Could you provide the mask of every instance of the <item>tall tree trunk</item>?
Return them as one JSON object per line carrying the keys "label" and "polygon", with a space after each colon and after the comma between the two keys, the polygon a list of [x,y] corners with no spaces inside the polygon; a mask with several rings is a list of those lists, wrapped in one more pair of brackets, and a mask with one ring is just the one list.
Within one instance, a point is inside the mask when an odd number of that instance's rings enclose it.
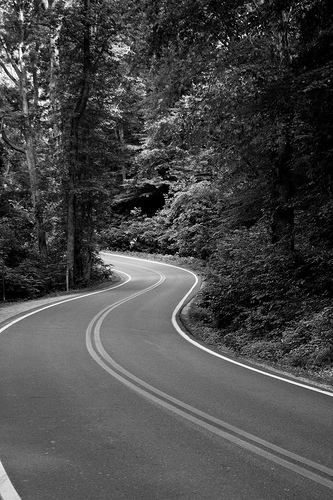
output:
{"label": "tall tree trunk", "polygon": [[[120,144],[120,146],[123,153],[125,149],[124,129],[123,125],[121,122],[115,127],[116,136]],[[126,182],[127,176],[127,168],[125,163],[123,163],[122,168],[122,178],[123,182]]]}
{"label": "tall tree trunk", "polygon": [[271,224],[272,238],[272,243],[276,243],[280,242],[284,243],[286,250],[294,251],[294,209],[293,205],[294,189],[294,185],[290,166],[292,157],[292,148],[289,133],[283,139],[281,146],[281,150],[280,155],[275,165],[272,195],[272,220]]}
{"label": "tall tree trunk", "polygon": [[93,225],[93,205],[92,201],[89,196],[89,199],[83,201],[81,208],[83,221],[84,221],[84,234],[82,238],[84,242],[82,246],[80,254],[81,262],[82,275],[83,281],[87,284],[91,281],[92,271],[93,249],[94,223]]}
{"label": "tall tree trunk", "polygon": [[[30,115],[28,92],[27,72],[24,59],[24,52],[23,48],[24,42],[24,13],[22,7],[19,12],[19,18],[21,29],[21,42],[19,48],[19,70],[18,74],[24,129],[24,135],[26,147],[25,150],[26,158],[29,174],[31,192],[37,236],[38,248],[41,256],[46,257],[47,255],[46,237],[43,222],[43,213],[41,199],[38,184],[34,133]],[[38,93],[37,88],[37,82],[34,80],[34,100],[36,101]]]}
{"label": "tall tree trunk", "polygon": [[59,148],[60,131],[58,115],[59,114],[60,106],[57,90],[58,79],[57,72],[59,69],[59,53],[58,44],[61,28],[62,18],[54,28],[54,30],[50,36],[49,45],[50,62],[49,69],[50,73],[49,84],[49,94],[51,113],[51,118],[53,133],[52,131],[53,138],[55,141],[55,146]]}
{"label": "tall tree trunk", "polygon": [[[279,145],[278,157],[274,167],[272,197],[272,220],[271,225],[272,239],[272,243],[283,243],[287,252],[294,250],[294,211],[293,200],[295,191],[291,167],[293,151],[292,140],[292,128],[294,111],[293,108],[293,100],[288,87],[285,88],[283,97],[285,109],[285,115],[280,118],[278,123]],[[290,74],[291,70],[291,58],[289,42],[289,13],[282,10],[280,26],[277,33],[279,38],[278,49],[280,57],[280,70],[285,74]]]}
{"label": "tall tree trunk", "polygon": [[77,171],[79,158],[79,128],[81,119],[86,107],[89,97],[90,86],[91,68],[90,39],[90,0],[83,0],[83,7],[84,30],[83,35],[83,69],[81,83],[81,92],[75,104],[71,120],[70,131],[70,150],[68,180],[67,209],[67,273],[69,286],[74,282],[76,262],[75,263],[76,245],[76,197],[75,195]]}

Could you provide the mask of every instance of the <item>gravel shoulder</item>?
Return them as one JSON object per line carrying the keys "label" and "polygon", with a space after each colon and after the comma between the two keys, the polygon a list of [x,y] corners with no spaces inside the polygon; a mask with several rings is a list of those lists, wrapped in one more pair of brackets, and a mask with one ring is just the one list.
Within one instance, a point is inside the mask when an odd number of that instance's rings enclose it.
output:
{"label": "gravel shoulder", "polygon": [[28,311],[42,307],[47,305],[78,296],[87,294],[107,288],[117,283],[122,279],[118,276],[114,276],[113,278],[97,285],[91,288],[85,288],[70,292],[56,293],[42,298],[13,302],[0,302],[0,326],[5,323],[6,323],[12,318],[23,314]]}
{"label": "gravel shoulder", "polygon": [[20,302],[5,302],[0,304],[0,325],[7,322],[10,318],[15,317],[24,313],[24,312],[32,310],[49,304],[58,302],[65,299],[74,297],[81,294],[79,293],[75,293],[73,294],[68,294],[45,298],[38,299],[34,299]]}

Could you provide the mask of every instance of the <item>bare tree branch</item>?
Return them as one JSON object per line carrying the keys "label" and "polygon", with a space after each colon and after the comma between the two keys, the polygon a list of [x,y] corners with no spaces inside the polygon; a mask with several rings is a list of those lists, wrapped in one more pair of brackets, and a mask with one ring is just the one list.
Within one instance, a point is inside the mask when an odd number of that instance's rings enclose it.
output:
{"label": "bare tree branch", "polygon": [[0,66],[4,71],[9,78],[16,84],[14,85],[18,85],[18,81],[10,72],[6,66],[1,60],[0,62]]}
{"label": "bare tree branch", "polygon": [[9,71],[5,66],[5,65],[2,61],[1,64],[2,66],[7,75],[8,75],[17,86],[21,77],[21,72],[15,61],[14,61],[9,49],[8,48],[6,40],[2,35],[0,39],[0,40],[3,47],[6,53],[8,60],[15,72],[18,78],[18,80],[15,79],[15,78]]}

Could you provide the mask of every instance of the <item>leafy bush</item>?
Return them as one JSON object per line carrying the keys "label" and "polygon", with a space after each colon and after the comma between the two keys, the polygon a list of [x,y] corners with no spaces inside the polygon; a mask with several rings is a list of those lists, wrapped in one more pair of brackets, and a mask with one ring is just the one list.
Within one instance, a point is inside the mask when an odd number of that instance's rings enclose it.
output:
{"label": "leafy bush", "polygon": [[297,324],[292,327],[287,328],[283,333],[282,340],[285,361],[293,366],[308,367],[320,367],[329,365],[333,366],[333,307],[329,306],[324,308],[321,312],[314,314],[307,319],[303,319]]}
{"label": "leafy bush", "polygon": [[[210,272],[207,277],[207,285],[203,291],[202,296],[203,305],[210,308],[214,314],[216,325],[220,328],[245,329],[255,337],[260,336],[260,330],[278,327],[274,310],[280,311],[278,324],[281,320],[281,306],[290,288],[293,270],[293,260],[284,255],[278,247],[274,248],[268,243],[267,231],[263,225],[259,224],[251,228],[241,228],[228,233],[218,245],[217,250],[210,262]],[[283,314],[289,316],[286,309]]]}
{"label": "leafy bush", "polygon": [[130,243],[133,238],[129,230],[122,226],[118,227],[116,226],[112,226],[107,229],[102,231],[99,236],[99,240],[102,247],[105,248],[116,251],[125,251],[130,249]]}
{"label": "leafy bush", "polygon": [[197,320],[216,328],[221,340],[226,347],[241,355],[300,368],[322,369],[333,365],[333,308],[328,305],[332,296],[331,287],[333,273],[331,252],[318,250],[316,255],[308,252],[285,253],[283,246],[270,245],[264,223],[260,223],[250,229],[240,228],[226,233],[217,246],[217,250],[210,260],[205,284],[197,300],[197,310],[205,312],[197,315]]}
{"label": "leafy bush", "polygon": [[58,264],[51,263],[47,265],[37,258],[33,259],[31,258],[23,260],[17,267],[5,267],[5,291],[7,300],[11,300],[24,299],[38,297],[55,290],[65,289],[65,267]]}
{"label": "leafy bush", "polygon": [[248,356],[255,359],[260,360],[269,361],[275,363],[280,361],[283,353],[283,350],[280,341],[257,341],[245,344],[241,351],[243,356]]}
{"label": "leafy bush", "polygon": [[212,252],[215,245],[214,239],[211,234],[216,224],[216,214],[217,190],[210,182],[204,181],[190,186],[189,189],[182,189],[169,198],[165,207],[153,216],[147,216],[139,209],[132,210],[130,218],[116,221],[115,225],[110,227],[100,235],[100,241],[103,246],[113,250],[130,250],[154,253],[177,254],[181,256],[189,256],[206,259]]}
{"label": "leafy bush", "polygon": [[[21,261],[20,264],[14,267],[5,266],[4,272],[5,282],[5,295],[7,300],[29,299],[39,297],[57,291],[65,291],[66,287],[66,264],[63,260],[49,259],[47,262],[36,255]],[[92,283],[98,283],[111,278],[113,275],[112,267],[105,264],[97,255],[93,255],[92,262],[92,274],[90,283],[80,282],[75,283],[77,287],[85,287]]]}
{"label": "leafy bush", "polygon": [[215,247],[215,240],[212,235],[217,222],[217,203],[218,191],[214,185],[206,180],[192,185],[189,189],[178,192],[173,199],[168,210],[164,210],[164,214],[166,215],[169,222],[169,227],[168,234],[172,236],[174,247],[181,256],[190,256],[205,259],[210,255]]}

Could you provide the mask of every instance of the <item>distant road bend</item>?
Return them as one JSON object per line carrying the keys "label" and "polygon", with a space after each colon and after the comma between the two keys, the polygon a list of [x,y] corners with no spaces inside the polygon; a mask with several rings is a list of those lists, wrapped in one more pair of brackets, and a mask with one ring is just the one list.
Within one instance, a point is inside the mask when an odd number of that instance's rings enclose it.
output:
{"label": "distant road bend", "polygon": [[122,280],[108,289],[60,301],[14,318],[0,329],[0,500],[158,500],[333,500],[333,393],[281,375],[228,359],[200,345],[184,332],[178,320],[178,313],[184,303],[198,288],[198,279],[192,272],[167,264],[106,252],[101,255],[107,263],[113,263]]}

